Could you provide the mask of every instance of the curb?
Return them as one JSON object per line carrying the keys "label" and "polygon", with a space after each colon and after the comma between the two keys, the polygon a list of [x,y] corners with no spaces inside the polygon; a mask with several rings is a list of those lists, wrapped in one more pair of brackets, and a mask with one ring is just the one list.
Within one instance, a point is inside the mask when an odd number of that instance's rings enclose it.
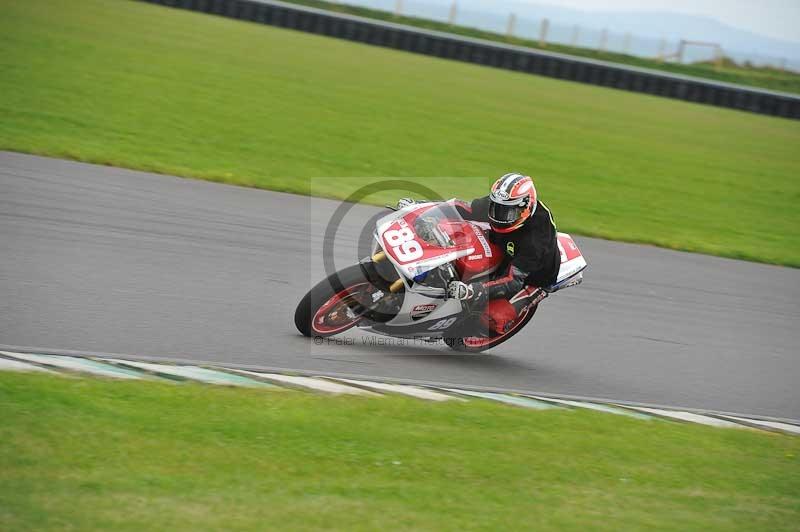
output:
{"label": "curb", "polygon": [[257,388],[274,391],[288,390],[337,395],[355,395],[375,398],[386,395],[400,395],[420,400],[435,402],[485,400],[535,410],[570,409],[599,411],[611,415],[620,415],[646,421],[657,420],[698,424],[720,428],[757,430],[800,436],[800,421],[774,418],[754,417],[740,414],[667,407],[607,400],[543,394],[529,391],[465,388],[450,384],[414,382],[392,382],[387,379],[360,376],[322,375],[285,369],[228,367],[200,362],[158,360],[121,355],[69,352],[52,353],[32,352],[23,348],[0,350],[0,371],[26,371],[45,372],[69,375],[73,374],[131,380],[157,380],[169,382],[196,382],[205,384]]}

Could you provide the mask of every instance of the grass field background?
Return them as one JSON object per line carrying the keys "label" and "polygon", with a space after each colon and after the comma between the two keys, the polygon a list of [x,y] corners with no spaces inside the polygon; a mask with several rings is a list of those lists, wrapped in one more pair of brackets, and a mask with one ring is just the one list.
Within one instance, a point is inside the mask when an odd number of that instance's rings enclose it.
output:
{"label": "grass field background", "polygon": [[297,392],[269,392],[185,384],[139,383],[0,373],[0,529],[5,530],[386,530],[774,530],[795,530],[800,514],[800,439],[790,436],[634,419],[587,411],[532,411],[478,401],[460,404],[433,404],[405,398],[332,398]]}
{"label": "grass field background", "polygon": [[484,194],[493,179],[508,171],[521,171],[534,176],[562,231],[800,267],[800,122],[768,117],[453,62],[124,0],[33,0],[26,2],[0,0],[0,148],[299,193],[312,193],[311,182],[326,184],[312,192],[341,198],[340,179],[386,176],[432,180],[443,194],[469,198]]}

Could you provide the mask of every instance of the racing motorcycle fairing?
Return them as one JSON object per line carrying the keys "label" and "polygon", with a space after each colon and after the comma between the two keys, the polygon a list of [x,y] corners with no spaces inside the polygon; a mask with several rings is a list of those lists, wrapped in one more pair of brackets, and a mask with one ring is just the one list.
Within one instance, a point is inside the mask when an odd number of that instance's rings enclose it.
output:
{"label": "racing motorcycle fairing", "polygon": [[409,338],[419,337],[438,338],[467,318],[461,301],[447,297],[447,286],[450,281],[489,274],[498,268],[504,257],[499,249],[486,238],[483,228],[464,219],[455,207],[455,199],[442,203],[427,203],[415,204],[388,215],[377,222],[374,235],[377,251],[382,250],[399,275],[405,288],[400,309],[392,319],[383,323],[368,323],[361,327],[377,333]]}
{"label": "racing motorcycle fairing", "polygon": [[587,267],[587,263],[581,252],[570,235],[565,233],[557,233],[558,241],[558,246],[561,258],[561,263],[556,283],[550,287],[546,287],[545,290],[551,293],[581,283],[583,278],[582,272]]}
{"label": "racing motorcycle fairing", "polygon": [[432,270],[452,262],[463,280],[468,280],[496,269],[504,258],[499,249],[487,239],[481,227],[463,219],[455,206],[455,199],[442,203],[425,203],[412,205],[378,220],[375,236],[377,243],[386,253],[389,259],[406,279],[417,280]]}

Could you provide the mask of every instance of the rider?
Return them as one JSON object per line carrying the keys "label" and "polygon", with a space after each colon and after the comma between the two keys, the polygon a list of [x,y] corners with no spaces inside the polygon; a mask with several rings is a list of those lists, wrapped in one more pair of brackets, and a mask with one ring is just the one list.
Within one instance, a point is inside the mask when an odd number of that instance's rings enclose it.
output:
{"label": "rider", "polygon": [[[490,239],[504,251],[506,258],[498,276],[491,280],[482,282],[465,283],[458,281],[451,282],[448,288],[449,295],[457,299],[476,303],[504,299],[512,305],[516,316],[521,310],[532,303],[536,303],[548,295],[543,289],[555,284],[561,261],[557,241],[556,227],[549,209],[539,200],[531,177],[516,173],[507,173],[494,183],[489,196],[476,199],[469,203],[458,201],[456,206],[462,216],[469,221],[488,222],[491,228]],[[403,198],[397,206],[401,208],[414,202]],[[509,326],[511,322],[507,321],[499,326],[501,330]]]}

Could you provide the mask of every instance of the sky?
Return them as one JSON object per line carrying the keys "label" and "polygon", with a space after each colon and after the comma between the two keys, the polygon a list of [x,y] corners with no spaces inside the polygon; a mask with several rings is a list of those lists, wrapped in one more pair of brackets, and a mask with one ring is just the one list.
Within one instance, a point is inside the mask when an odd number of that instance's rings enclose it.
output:
{"label": "sky", "polygon": [[800,0],[522,0],[528,3],[552,5],[594,11],[639,11],[643,10],[676,12],[688,14],[709,16],[729,25],[771,37],[800,42]]}

